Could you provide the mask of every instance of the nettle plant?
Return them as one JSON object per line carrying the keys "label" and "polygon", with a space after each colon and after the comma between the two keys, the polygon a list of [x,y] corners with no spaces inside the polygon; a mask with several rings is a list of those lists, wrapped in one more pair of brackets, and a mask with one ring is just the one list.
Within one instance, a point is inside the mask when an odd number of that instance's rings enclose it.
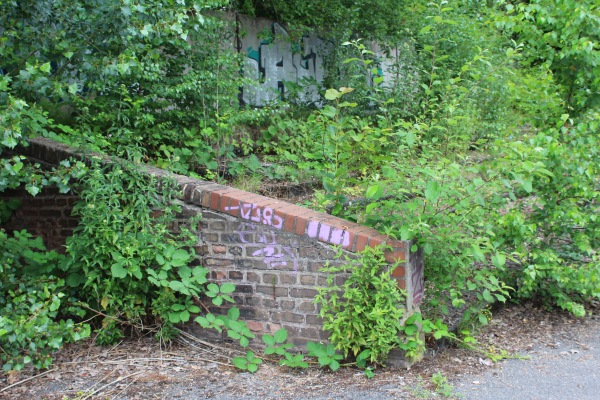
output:
{"label": "nettle plant", "polygon": [[102,318],[97,330],[96,340],[100,343],[112,343],[124,335],[124,329],[148,324],[157,329],[161,338],[167,339],[174,335],[173,324],[185,322],[201,311],[197,299],[206,294],[213,297],[213,302],[222,301],[234,289],[226,285],[220,287],[207,281],[208,271],[195,261],[192,247],[195,243],[194,226],[180,226],[174,231],[175,217],[180,208],[177,204],[178,189],[175,183],[167,179],[160,180],[146,174],[133,164],[115,160],[103,166],[96,160],[89,173],[80,180],[78,191],[80,198],[73,211],[80,219],[80,224],[67,242],[67,259],[59,268],[67,283],[77,292],[86,308]]}

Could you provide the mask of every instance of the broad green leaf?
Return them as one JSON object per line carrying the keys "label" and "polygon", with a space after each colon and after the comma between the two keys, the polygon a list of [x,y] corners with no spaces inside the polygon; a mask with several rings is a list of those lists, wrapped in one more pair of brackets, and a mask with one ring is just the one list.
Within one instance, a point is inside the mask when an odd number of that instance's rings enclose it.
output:
{"label": "broad green leaf", "polygon": [[425,25],[419,32],[420,35],[425,34],[429,32],[433,29],[433,26],[431,25]]}
{"label": "broad green leaf", "polygon": [[383,195],[383,191],[380,185],[373,185],[368,188],[365,196],[370,199],[374,199],[376,200]]}
{"label": "broad green leaf", "polygon": [[266,334],[262,336],[262,341],[268,346],[274,346],[276,343],[274,337],[271,335]]}
{"label": "broad green leaf", "polygon": [[244,357],[234,357],[232,360],[232,362],[236,368],[243,370],[246,370],[247,368],[248,363],[246,358]]}
{"label": "broad green leaf", "polygon": [[225,293],[226,294],[231,293],[235,291],[235,285],[231,283],[225,283],[221,285],[220,290],[221,293]]}
{"label": "broad green leaf", "polygon": [[330,118],[335,118],[336,114],[337,114],[337,110],[336,108],[329,105],[327,105],[320,111],[322,115],[323,115]]}
{"label": "broad green leaf", "polygon": [[325,97],[328,100],[335,100],[341,97],[343,95],[337,90],[332,88],[326,90]]}
{"label": "broad green leaf", "polygon": [[45,73],[49,73],[51,70],[51,66],[50,62],[46,62],[48,63],[45,63],[40,66],[40,70]]}
{"label": "broad green leaf", "polygon": [[118,278],[125,278],[128,274],[128,272],[119,261],[118,263],[114,263],[111,267],[111,273],[113,277]]}
{"label": "broad green leaf", "polygon": [[208,292],[209,291],[213,293],[219,293],[219,287],[218,285],[214,283],[211,283],[207,285]]}
{"label": "broad green leaf", "polygon": [[488,289],[485,289],[482,294],[484,299],[488,302],[490,303],[494,302],[494,298],[493,297]]}
{"label": "broad green leaf", "polygon": [[284,328],[282,328],[275,332],[274,337],[275,341],[278,343],[283,343],[287,340],[288,334],[287,330]]}
{"label": "broad green leaf", "polygon": [[173,290],[177,292],[181,292],[183,293],[187,290],[185,286],[182,282],[178,281],[170,281],[169,283],[169,287]]}

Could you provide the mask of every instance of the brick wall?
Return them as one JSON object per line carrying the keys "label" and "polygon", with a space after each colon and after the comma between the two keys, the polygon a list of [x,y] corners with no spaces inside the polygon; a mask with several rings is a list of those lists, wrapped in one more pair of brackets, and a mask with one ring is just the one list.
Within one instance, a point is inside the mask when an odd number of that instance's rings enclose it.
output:
{"label": "brick wall", "polygon": [[9,200],[14,199],[20,201],[20,207],[13,213],[8,221],[0,226],[8,232],[25,229],[34,236],[42,237],[47,249],[64,253],[64,246],[67,237],[71,236],[79,220],[71,215],[71,211],[78,198],[72,194],[62,194],[55,188],[45,188],[34,197],[28,194],[24,189],[8,190],[0,194],[2,200]]}
{"label": "brick wall", "polygon": [[[410,253],[411,242],[392,240],[372,229],[299,206],[214,183],[171,174],[155,167],[145,167],[148,173],[159,177],[170,176],[175,178],[181,188],[182,211],[178,216],[177,224],[187,224],[191,216],[201,215],[196,250],[215,281],[236,283],[235,300],[250,328],[256,333],[273,332],[283,326],[288,330],[292,342],[299,345],[311,340],[325,340],[328,336],[322,331],[317,309],[312,302],[316,293],[315,288],[325,284],[325,275],[319,271],[325,264],[338,265],[344,261],[336,258],[336,248],[342,248],[343,255],[351,257],[366,247],[385,243],[392,247],[385,255],[390,264],[403,260],[392,273],[401,288],[407,291],[407,310],[411,311],[417,307],[423,295],[423,261],[420,252]],[[35,139],[22,151],[31,158],[55,164],[71,156],[82,158],[76,151],[64,145],[45,139]],[[74,222],[65,208],[58,211],[58,197],[40,197],[40,205],[56,211],[57,221],[66,221],[65,233]],[[22,221],[43,231],[45,227],[40,221],[51,217],[40,209],[38,214]],[[343,282],[344,276],[338,276],[338,283]],[[52,234],[58,228],[48,228]],[[56,199],[54,204],[50,198]]]}

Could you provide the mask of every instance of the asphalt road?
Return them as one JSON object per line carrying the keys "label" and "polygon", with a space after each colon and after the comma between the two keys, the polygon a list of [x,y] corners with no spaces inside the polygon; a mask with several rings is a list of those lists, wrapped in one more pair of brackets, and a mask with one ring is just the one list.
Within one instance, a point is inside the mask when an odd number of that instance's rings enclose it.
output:
{"label": "asphalt road", "polygon": [[537,343],[528,351],[521,354],[531,358],[527,360],[512,359],[504,361],[501,365],[483,375],[465,377],[454,383],[457,392],[463,400],[563,400],[567,399],[586,400],[600,400],[600,319],[596,316],[595,322],[586,329],[567,338],[558,336],[550,343]]}

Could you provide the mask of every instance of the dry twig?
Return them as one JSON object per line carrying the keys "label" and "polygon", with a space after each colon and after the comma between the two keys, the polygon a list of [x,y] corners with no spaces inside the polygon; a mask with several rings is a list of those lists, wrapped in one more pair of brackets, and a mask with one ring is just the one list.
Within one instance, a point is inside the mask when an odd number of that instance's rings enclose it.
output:
{"label": "dry twig", "polygon": [[50,373],[56,370],[56,367],[52,369],[44,372],[34,376],[27,378],[15,383],[0,389],[0,393],[1,393],[9,389],[22,384],[29,381],[40,377]]}

